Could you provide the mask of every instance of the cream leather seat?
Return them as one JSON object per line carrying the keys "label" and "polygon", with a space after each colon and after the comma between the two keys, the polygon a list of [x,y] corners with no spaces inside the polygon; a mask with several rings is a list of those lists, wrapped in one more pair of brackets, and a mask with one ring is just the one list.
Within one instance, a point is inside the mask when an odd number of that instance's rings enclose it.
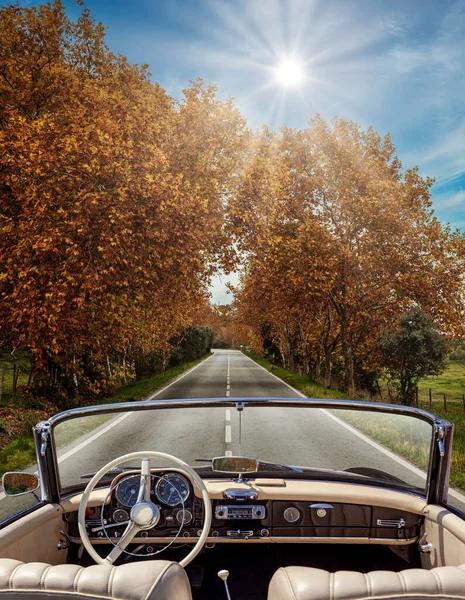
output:
{"label": "cream leather seat", "polygon": [[374,571],[366,574],[357,572],[343,571],[332,573],[321,569],[302,567],[290,567],[278,569],[273,576],[269,585],[268,600],[349,600],[382,598],[386,600],[403,599],[417,600],[429,598],[440,599],[465,599],[465,564],[457,567],[440,567],[429,570],[412,569],[399,572],[383,571]]}
{"label": "cream leather seat", "polygon": [[130,563],[120,566],[95,565],[85,568],[75,565],[62,565],[52,566],[40,562],[26,563],[11,559],[0,559],[0,600],[29,600],[37,598],[76,600],[86,598],[87,600],[102,599],[129,600],[192,600],[190,585],[184,569],[177,563],[165,561],[153,561]]}

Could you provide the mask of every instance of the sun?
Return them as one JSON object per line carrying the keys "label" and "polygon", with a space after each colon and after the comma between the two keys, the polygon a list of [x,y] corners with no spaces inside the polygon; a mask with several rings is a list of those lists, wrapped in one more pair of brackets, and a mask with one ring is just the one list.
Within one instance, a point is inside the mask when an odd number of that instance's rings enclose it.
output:
{"label": "sun", "polygon": [[295,60],[289,59],[279,63],[275,70],[276,80],[284,86],[287,87],[293,87],[299,85],[304,78],[305,73],[302,64]]}

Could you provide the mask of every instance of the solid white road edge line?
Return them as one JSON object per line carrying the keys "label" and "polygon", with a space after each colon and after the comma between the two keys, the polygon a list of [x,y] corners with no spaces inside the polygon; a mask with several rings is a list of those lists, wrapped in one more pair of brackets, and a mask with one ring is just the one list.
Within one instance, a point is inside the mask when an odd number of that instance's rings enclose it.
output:
{"label": "solid white road edge line", "polygon": [[[119,424],[126,418],[133,414],[132,411],[122,415],[122,416],[113,421],[106,427],[84,442],[58,458],[58,463],[62,462],[86,446],[91,442],[97,439],[113,427]],[[191,368],[181,375],[146,398],[148,400],[154,399],[157,396],[199,367],[204,364],[214,356],[214,354],[205,360]]]}
{"label": "solid white road edge line", "polygon": [[[371,439],[336,417],[332,415],[325,409],[320,409],[328,416],[353,433],[358,437],[366,442],[376,448],[390,458],[401,464],[416,474],[426,479],[425,475],[421,470],[399,457],[395,454]],[[249,357],[242,353],[244,357],[252,361],[255,365],[263,370],[300,396],[302,398],[307,398],[304,394],[263,367],[254,361]],[[465,503],[465,495],[460,493],[453,489],[449,488],[449,494],[461,501]]]}

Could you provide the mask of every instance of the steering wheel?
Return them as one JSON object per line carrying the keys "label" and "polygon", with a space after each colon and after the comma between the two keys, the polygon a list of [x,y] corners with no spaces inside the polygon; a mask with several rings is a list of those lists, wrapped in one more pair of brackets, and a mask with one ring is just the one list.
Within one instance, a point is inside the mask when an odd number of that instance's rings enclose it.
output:
{"label": "steering wheel", "polygon": [[[142,451],[124,455],[108,463],[97,472],[88,483],[82,495],[79,507],[78,518],[78,525],[82,543],[91,557],[99,564],[113,564],[114,562],[131,542],[139,531],[154,528],[160,520],[160,509],[150,500],[150,483],[151,479],[150,464],[150,459],[167,460],[173,463],[183,471],[191,481],[195,482],[201,492],[204,510],[204,520],[200,537],[188,555],[178,563],[183,567],[190,563],[201,550],[205,543],[210,529],[212,516],[211,502],[204,482],[194,469],[180,459],[171,455],[155,451]],[[141,471],[139,488],[136,502],[132,508],[126,529],[109,554],[103,559],[95,550],[88,536],[85,521],[87,504],[93,490],[102,477],[111,469],[132,459],[141,459]],[[179,534],[179,530],[173,541]]]}

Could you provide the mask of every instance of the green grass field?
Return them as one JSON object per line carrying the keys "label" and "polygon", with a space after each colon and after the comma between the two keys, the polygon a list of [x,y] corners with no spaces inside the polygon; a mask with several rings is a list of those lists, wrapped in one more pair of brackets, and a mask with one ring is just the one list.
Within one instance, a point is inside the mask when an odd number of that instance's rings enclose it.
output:
{"label": "green grass field", "polygon": [[[449,360],[443,374],[436,376],[429,376],[419,382],[419,407],[429,411],[441,418],[451,421],[454,425],[454,437],[451,470],[451,485],[465,490],[465,414],[463,398],[465,391],[465,365],[457,361]],[[429,392],[431,388],[432,403],[430,407]],[[446,397],[447,410],[445,410],[444,399],[444,393]]]}

